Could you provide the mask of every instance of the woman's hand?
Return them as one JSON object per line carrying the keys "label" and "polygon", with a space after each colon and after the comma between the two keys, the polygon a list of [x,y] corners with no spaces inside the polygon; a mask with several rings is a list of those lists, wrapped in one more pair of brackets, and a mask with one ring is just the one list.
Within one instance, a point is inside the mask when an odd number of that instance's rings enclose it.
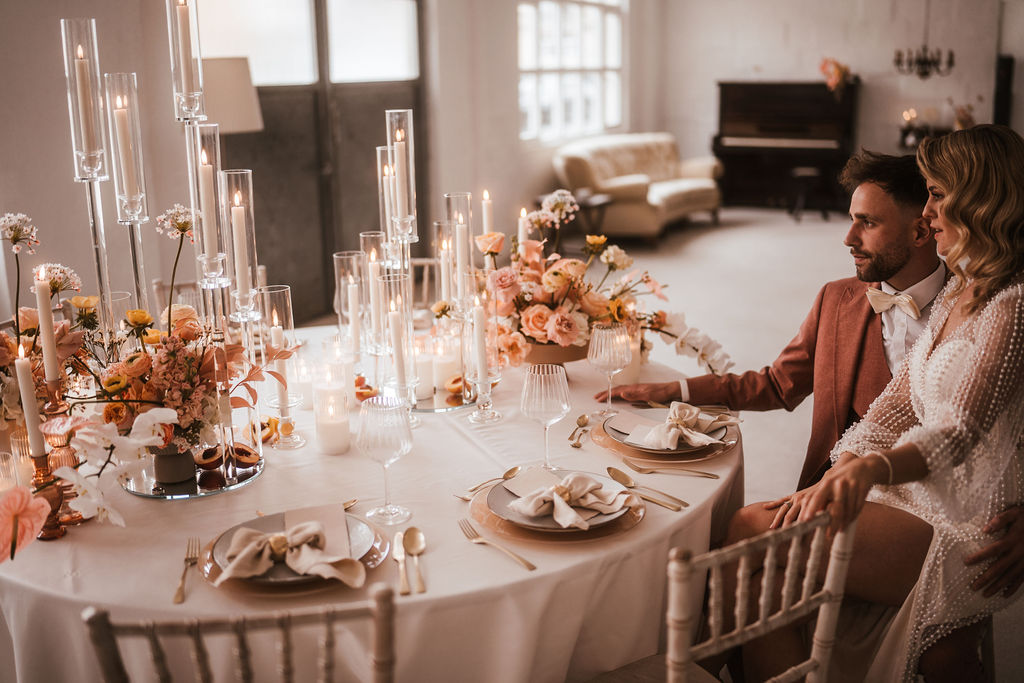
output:
{"label": "woman's hand", "polygon": [[[679,381],[672,382],[635,384],[612,387],[612,398],[636,402],[642,402],[653,401],[659,403],[667,404],[673,401],[678,401],[681,396]],[[602,391],[594,395],[597,401],[607,401],[608,391]]]}
{"label": "woman's hand", "polygon": [[797,522],[800,513],[817,489],[819,482],[806,488],[774,501],[764,503],[764,510],[770,510],[777,509],[778,511],[768,529],[775,529],[787,526]]}
{"label": "woman's hand", "polygon": [[888,481],[888,467],[879,455],[860,457],[851,454],[844,454],[838,463],[825,473],[813,492],[803,504],[797,521],[809,520],[819,511],[828,510],[831,516],[830,530],[834,533],[844,528],[859,515],[869,491],[874,484]]}

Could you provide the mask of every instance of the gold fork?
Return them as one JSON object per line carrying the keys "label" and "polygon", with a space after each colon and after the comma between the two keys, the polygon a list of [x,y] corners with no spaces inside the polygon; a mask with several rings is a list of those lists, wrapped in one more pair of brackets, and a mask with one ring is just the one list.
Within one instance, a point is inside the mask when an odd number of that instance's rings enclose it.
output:
{"label": "gold fork", "polygon": [[714,473],[691,469],[683,467],[670,466],[666,465],[660,468],[655,468],[638,465],[633,461],[623,457],[624,463],[630,468],[640,473],[650,474],[652,473],[685,474],[712,479],[719,479],[719,475]]}
{"label": "gold fork", "polygon": [[507,548],[482,537],[467,519],[459,519],[458,522],[460,528],[469,541],[476,544],[482,544],[491,546],[503,552],[518,562],[526,569],[532,571],[536,569],[535,565]]}
{"label": "gold fork", "polygon": [[174,604],[179,604],[183,602],[185,598],[185,581],[187,572],[190,567],[196,565],[199,559],[200,547],[200,541],[198,537],[190,537],[187,542],[187,546],[184,561],[184,566],[176,592],[173,599]]}

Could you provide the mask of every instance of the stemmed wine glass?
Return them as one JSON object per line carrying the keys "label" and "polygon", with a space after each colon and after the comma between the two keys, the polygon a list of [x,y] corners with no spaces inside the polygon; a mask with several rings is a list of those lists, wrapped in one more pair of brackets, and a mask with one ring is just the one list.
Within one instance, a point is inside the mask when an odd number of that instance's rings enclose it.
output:
{"label": "stemmed wine glass", "polygon": [[608,384],[607,403],[605,409],[591,414],[595,418],[604,420],[618,413],[611,406],[612,377],[629,365],[632,358],[629,335],[625,327],[619,323],[604,323],[595,325],[592,329],[588,353],[588,362],[597,369],[606,373]]}
{"label": "stemmed wine glass", "polygon": [[563,366],[552,364],[538,364],[528,368],[521,396],[521,411],[529,418],[541,423],[544,428],[545,452],[544,469],[555,469],[550,463],[548,433],[549,427],[563,418],[569,413],[570,405],[566,373]]}
{"label": "stemmed wine glass", "polygon": [[393,525],[400,524],[410,519],[413,514],[407,508],[391,503],[389,475],[389,466],[411,451],[412,441],[408,407],[405,402],[395,397],[387,396],[374,396],[362,402],[360,409],[360,422],[356,437],[356,446],[362,453],[383,466],[385,477],[385,498],[383,506],[375,508],[367,513],[367,518],[383,525]]}

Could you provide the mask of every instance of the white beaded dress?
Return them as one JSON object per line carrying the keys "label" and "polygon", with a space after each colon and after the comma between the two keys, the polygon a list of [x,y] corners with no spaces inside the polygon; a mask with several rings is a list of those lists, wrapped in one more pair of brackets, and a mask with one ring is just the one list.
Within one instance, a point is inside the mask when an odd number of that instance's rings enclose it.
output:
{"label": "white beaded dress", "polygon": [[919,655],[943,636],[1007,606],[1024,591],[1008,599],[999,595],[987,599],[969,585],[982,571],[983,565],[965,566],[962,558],[995,540],[981,531],[992,517],[1008,507],[1024,503],[1024,278],[1018,276],[1012,284],[997,292],[992,299],[933,349],[934,341],[957,299],[945,299],[953,280],[937,298],[927,329],[917,340],[897,375],[871,406],[863,420],[850,428],[833,448],[832,459],[847,451],[862,455],[875,450],[914,442],[927,462],[929,474],[918,482],[873,488],[867,499],[908,511],[931,524],[935,531],[918,582],[894,621],[873,666],[871,677],[878,680],[915,680]]}

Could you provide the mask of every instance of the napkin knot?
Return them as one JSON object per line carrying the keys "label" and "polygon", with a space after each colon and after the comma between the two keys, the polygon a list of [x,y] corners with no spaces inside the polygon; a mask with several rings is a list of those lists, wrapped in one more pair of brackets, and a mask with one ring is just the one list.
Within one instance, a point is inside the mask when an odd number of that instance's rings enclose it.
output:
{"label": "napkin knot", "polygon": [[710,436],[708,432],[724,427],[739,424],[739,419],[727,413],[717,414],[705,413],[698,407],[682,402],[672,402],[665,422],[650,429],[642,440],[642,445],[651,448],[667,450],[677,448],[680,438],[689,446],[701,447],[713,444],[722,444],[721,440]]}
{"label": "napkin knot", "polygon": [[[509,508],[528,517],[539,517],[551,515],[562,528],[575,527],[582,530],[590,529],[588,519],[596,514],[607,514],[619,511],[624,507],[632,507],[640,505],[636,496],[627,490],[606,488],[601,482],[584,473],[575,472],[569,474],[556,484],[542,487],[510,503]],[[588,511],[588,516],[581,515],[580,509]]]}
{"label": "napkin knot", "polygon": [[288,537],[284,533],[280,533],[269,536],[268,543],[272,561],[279,562],[284,560],[289,547]]}

